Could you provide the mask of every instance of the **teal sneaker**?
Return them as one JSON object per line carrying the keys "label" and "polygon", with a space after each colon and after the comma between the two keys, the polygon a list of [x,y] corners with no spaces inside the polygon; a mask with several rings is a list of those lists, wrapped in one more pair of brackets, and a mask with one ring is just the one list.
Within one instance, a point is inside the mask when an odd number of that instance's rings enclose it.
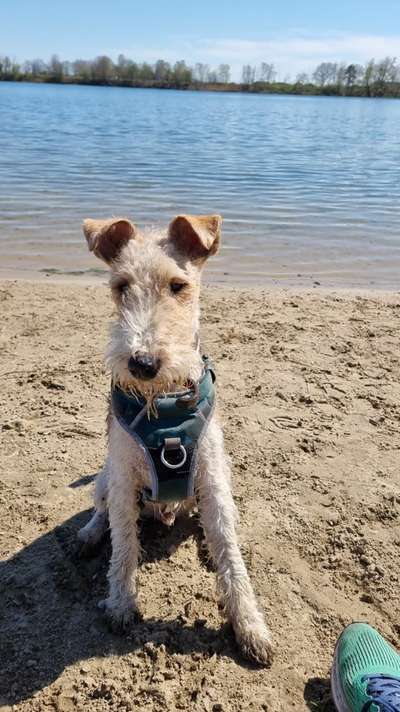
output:
{"label": "teal sneaker", "polygon": [[337,643],[335,653],[331,676],[332,693],[335,705],[339,712],[400,712],[400,656],[373,627],[363,623],[353,623],[343,631]]}

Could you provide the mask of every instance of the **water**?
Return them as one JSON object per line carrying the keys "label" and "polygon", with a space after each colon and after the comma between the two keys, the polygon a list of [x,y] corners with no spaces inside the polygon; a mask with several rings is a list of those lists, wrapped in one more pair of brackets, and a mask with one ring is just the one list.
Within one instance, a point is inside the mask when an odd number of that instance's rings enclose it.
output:
{"label": "water", "polygon": [[397,287],[400,264],[400,101],[392,100],[272,96],[112,88],[0,83],[0,274],[52,271],[66,273],[102,269],[101,263],[88,254],[80,228],[83,217],[126,215],[139,225],[167,223],[176,213],[221,213],[224,217],[224,246],[219,256],[209,263],[208,278],[221,281],[260,283],[310,283]]}

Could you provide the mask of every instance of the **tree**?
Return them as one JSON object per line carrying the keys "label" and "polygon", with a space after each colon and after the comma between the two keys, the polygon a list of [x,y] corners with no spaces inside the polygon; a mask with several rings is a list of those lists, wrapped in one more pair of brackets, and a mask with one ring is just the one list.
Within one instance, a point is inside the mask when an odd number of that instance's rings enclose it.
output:
{"label": "tree", "polygon": [[88,60],[83,60],[77,59],[72,64],[72,72],[74,77],[81,81],[85,82],[89,82],[92,78],[92,69],[91,64]]}
{"label": "tree", "polygon": [[299,73],[296,78],[296,84],[303,85],[304,85],[310,82],[309,77],[307,73],[303,72],[304,73]]}
{"label": "tree", "polygon": [[192,72],[191,68],[187,66],[185,60],[181,60],[176,62],[173,68],[173,78],[175,82],[179,85],[186,84],[190,84],[192,81]]}
{"label": "tree", "polygon": [[134,82],[138,80],[139,76],[139,67],[137,63],[131,60],[128,60],[126,68],[126,79],[132,82]]}
{"label": "tree", "polygon": [[129,81],[133,82],[138,80],[139,73],[139,69],[137,64],[130,59],[126,58],[124,54],[119,54],[117,64],[115,68],[116,76],[119,81]]}
{"label": "tree", "polygon": [[242,69],[242,80],[243,84],[247,84],[249,85],[253,83],[254,83],[255,79],[256,69],[250,65],[244,65]]}
{"label": "tree", "polygon": [[393,57],[386,57],[375,65],[374,72],[374,93],[381,96],[385,94],[388,88],[388,85],[396,81],[398,68],[397,67],[397,59]]}
{"label": "tree", "polygon": [[155,74],[153,69],[151,65],[147,63],[143,63],[140,68],[139,73],[140,79],[144,81],[150,81],[154,79],[155,78]]}
{"label": "tree", "polygon": [[217,82],[222,83],[229,83],[230,79],[230,66],[227,64],[220,64],[217,71]]}
{"label": "tree", "polygon": [[115,74],[113,61],[107,56],[103,55],[97,57],[92,64],[92,76],[94,80],[100,83],[106,83],[110,82]]}
{"label": "tree", "polygon": [[354,64],[350,64],[346,67],[345,72],[345,76],[347,89],[349,89],[353,86],[355,82],[357,77],[357,72],[356,67]]}
{"label": "tree", "polygon": [[336,85],[337,91],[340,95],[344,93],[344,88],[346,80],[346,66],[344,63],[340,63],[337,68],[336,79]]}
{"label": "tree", "polygon": [[10,80],[15,80],[19,78],[20,70],[20,66],[13,60],[7,56],[3,56],[1,60],[1,74],[3,79]]}
{"label": "tree", "polygon": [[338,63],[327,63],[328,65],[328,78],[327,80],[328,84],[335,84],[337,80]]}
{"label": "tree", "polygon": [[208,81],[208,77],[210,69],[208,64],[198,63],[196,63],[193,73],[196,80],[202,83],[204,83]]}
{"label": "tree", "polygon": [[375,69],[375,60],[371,59],[365,66],[364,71],[363,81],[365,90],[367,96],[371,96],[372,91],[372,87]]}
{"label": "tree", "polygon": [[122,81],[126,80],[127,76],[127,69],[129,64],[129,60],[125,57],[125,55],[121,53],[118,57],[116,68],[116,75],[118,79],[118,80]]}
{"label": "tree", "polygon": [[337,64],[329,62],[323,62],[317,66],[313,74],[313,80],[318,86],[323,87],[327,84],[333,84],[336,82],[337,70]]}
{"label": "tree", "polygon": [[9,68],[10,61],[8,56],[3,56],[1,59],[1,73],[3,78],[7,78],[7,76]]}
{"label": "tree", "polygon": [[62,61],[62,73],[63,77],[70,77],[72,74],[72,64],[70,61],[66,60],[67,61]]}
{"label": "tree", "polygon": [[48,68],[44,61],[40,59],[34,59],[30,62],[31,66],[31,73],[33,77],[39,77],[44,75],[48,72]]}
{"label": "tree", "polygon": [[321,87],[325,85],[328,76],[326,63],[320,63],[316,68],[312,76],[315,83],[316,84]]}
{"label": "tree", "polygon": [[51,58],[49,64],[49,76],[51,80],[57,82],[62,82],[64,74],[63,69],[63,65],[58,56],[58,55],[54,54]]}
{"label": "tree", "polygon": [[162,60],[158,60],[155,65],[154,70],[155,80],[162,82],[169,81],[171,76],[171,67],[169,63]]}
{"label": "tree", "polygon": [[277,74],[275,70],[274,65],[271,63],[262,62],[260,66],[259,73],[259,80],[261,81],[270,83],[275,81]]}

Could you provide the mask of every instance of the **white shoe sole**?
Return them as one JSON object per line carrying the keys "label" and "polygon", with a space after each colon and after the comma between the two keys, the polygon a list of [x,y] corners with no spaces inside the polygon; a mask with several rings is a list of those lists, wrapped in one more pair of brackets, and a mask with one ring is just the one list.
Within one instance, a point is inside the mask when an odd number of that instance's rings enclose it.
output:
{"label": "white shoe sole", "polygon": [[331,688],[333,700],[336,708],[338,712],[352,712],[349,708],[346,701],[343,691],[341,683],[339,674],[338,661],[338,651],[341,635],[336,644],[333,663],[331,673]]}

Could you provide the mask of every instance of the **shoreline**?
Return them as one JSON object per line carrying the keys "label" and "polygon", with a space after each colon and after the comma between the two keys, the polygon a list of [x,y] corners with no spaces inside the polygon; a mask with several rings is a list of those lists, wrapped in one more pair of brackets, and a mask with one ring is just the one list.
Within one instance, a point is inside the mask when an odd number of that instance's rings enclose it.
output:
{"label": "shoreline", "polygon": [[[330,280],[328,275],[321,273],[314,275],[304,275],[300,279],[299,275],[291,274],[282,275],[276,274],[266,276],[263,280],[257,279],[249,281],[244,278],[219,277],[207,274],[207,268],[202,277],[202,284],[210,289],[240,291],[244,292],[249,291],[257,293],[265,290],[277,293],[281,292],[300,293],[336,293],[353,295],[360,294],[383,295],[400,295],[400,284],[375,284],[373,279],[367,280],[362,278],[342,281],[335,279]],[[0,284],[10,283],[49,284],[49,285],[102,287],[108,286],[109,273],[106,269],[100,273],[93,274],[88,271],[75,271],[70,273],[49,271],[44,269],[40,271],[28,270],[24,271],[6,270],[0,270]],[[93,270],[93,272],[100,272],[100,270]]]}
{"label": "shoreline", "polygon": [[[285,82],[255,82],[251,84],[244,84],[239,82],[219,83],[212,83],[164,84],[156,81],[152,82],[103,81],[87,81],[83,80],[73,81],[62,81],[43,79],[31,79],[27,78],[19,79],[7,79],[1,78],[0,83],[4,83],[70,86],[82,86],[133,89],[154,89],[166,91],[185,91],[257,95],[316,97],[352,99],[400,99],[400,93],[394,94],[384,93],[372,94],[362,93],[359,87],[355,87],[359,92],[355,91],[350,94],[345,93],[333,86],[319,87],[311,83],[304,85],[298,85]],[[397,85],[395,90],[399,92]]]}

